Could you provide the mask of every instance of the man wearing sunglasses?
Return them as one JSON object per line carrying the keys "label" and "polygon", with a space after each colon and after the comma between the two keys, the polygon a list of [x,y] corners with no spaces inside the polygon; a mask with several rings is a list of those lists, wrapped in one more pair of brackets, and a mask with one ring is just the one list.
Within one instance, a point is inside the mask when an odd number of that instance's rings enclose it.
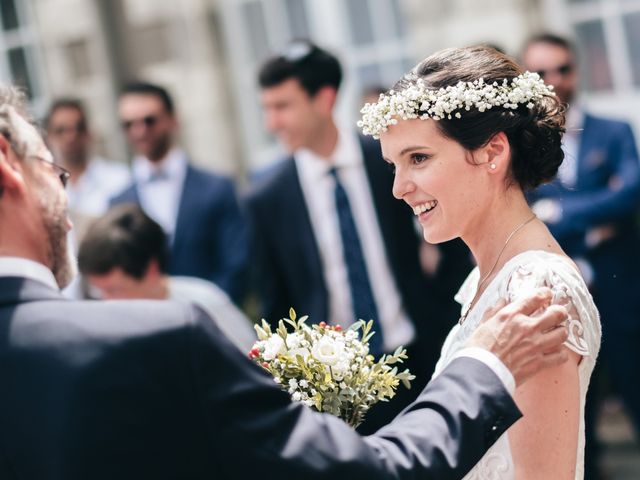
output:
{"label": "man wearing sunglasses", "polygon": [[136,155],[132,162],[133,184],[112,200],[112,204],[129,203],[139,204],[147,214],[162,226],[170,241],[171,250],[169,274],[203,278],[216,284],[238,303],[243,298],[248,252],[248,241],[245,222],[239,208],[234,185],[230,179],[201,170],[191,164],[185,151],[176,144],[178,124],[173,101],[168,92],[160,86],[146,83],[131,83],[122,90],[118,107],[122,128],[132,149]]}
{"label": "man wearing sunglasses", "polygon": [[[602,318],[604,341],[602,346],[600,367],[593,374],[602,373],[604,365],[615,389],[621,396],[635,424],[636,432],[640,432],[640,292],[640,257],[637,253],[640,238],[636,226],[636,215],[640,202],[640,166],[635,139],[629,124],[592,115],[576,97],[578,82],[575,49],[567,39],[544,33],[526,42],[522,57],[524,67],[541,75],[546,82],[554,86],[556,94],[567,107],[566,132],[563,139],[564,160],[555,182],[542,187],[532,195],[533,207],[540,218],[545,221],[566,252],[580,265],[591,289]],[[593,380],[587,402],[586,433],[586,479],[598,478],[595,473],[595,417],[599,382]]]}

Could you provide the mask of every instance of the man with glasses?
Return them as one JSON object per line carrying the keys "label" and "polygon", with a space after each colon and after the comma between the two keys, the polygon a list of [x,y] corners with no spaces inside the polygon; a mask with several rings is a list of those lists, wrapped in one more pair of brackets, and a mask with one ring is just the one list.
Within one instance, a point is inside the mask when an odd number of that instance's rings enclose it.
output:
{"label": "man with glasses", "polygon": [[615,389],[621,396],[635,424],[636,432],[640,432],[640,295],[640,257],[637,253],[640,240],[636,226],[636,216],[640,202],[640,164],[633,132],[627,123],[604,118],[589,113],[576,97],[579,82],[575,49],[566,39],[548,33],[531,38],[523,48],[522,60],[525,68],[539,73],[547,83],[552,84],[558,97],[567,107],[566,132],[563,139],[565,158],[559,170],[557,182],[542,187],[532,195],[533,209],[547,224],[566,252],[576,260],[590,286],[602,318],[603,336],[600,369],[596,368],[587,400],[586,432],[587,436],[586,479],[595,479],[595,417],[599,383],[596,374],[606,368]]}
{"label": "man with glasses", "polygon": [[169,270],[170,275],[194,276],[212,281],[238,303],[244,295],[248,252],[248,241],[245,222],[238,205],[234,184],[231,180],[205,171],[191,165],[186,152],[176,145],[175,138],[179,129],[172,98],[163,87],[146,83],[131,83],[121,91],[118,109],[123,131],[136,155],[132,163],[133,184],[113,200],[111,204],[136,203],[163,228],[169,239],[171,247]]}
{"label": "man with glasses", "polygon": [[510,392],[544,368],[560,364],[568,358],[562,344],[568,336],[564,323],[568,314],[561,306],[551,305],[551,291],[540,291],[512,305],[498,305],[471,337],[466,348],[419,396],[417,402],[379,433],[364,438],[335,416],[318,413],[290,398],[263,369],[236,350],[202,309],[184,303],[152,300],[70,301],[59,294],[74,273],[65,241],[71,226],[66,214],[67,200],[62,183],[67,175],[52,163],[52,156],[25,113],[23,97],[11,87],[0,87],[0,479],[126,480],[225,479],[268,478],[318,480],[330,479],[371,480],[430,478],[449,480],[462,478],[504,431],[521,416]]}
{"label": "man with glasses", "polygon": [[[393,352],[401,344],[408,348],[410,370],[417,375],[418,391],[431,375],[449,327],[460,314],[452,297],[471,267],[467,249],[458,242],[436,247],[442,258],[433,276],[429,277],[420,268],[419,245],[423,240],[416,230],[412,211],[392,196],[393,175],[383,160],[378,142],[358,135],[354,125],[341,127],[333,116],[342,79],[342,68],[336,56],[309,42],[297,41],[263,64],[258,75],[267,129],[275,134],[289,155],[255,183],[248,202],[255,240],[264,317],[273,323],[287,314],[290,306],[317,322],[348,324],[360,318],[373,321],[376,333],[370,345],[374,354]],[[374,431],[391,418],[415,395],[415,391],[400,390],[392,402],[376,405],[360,429],[366,432]]]}

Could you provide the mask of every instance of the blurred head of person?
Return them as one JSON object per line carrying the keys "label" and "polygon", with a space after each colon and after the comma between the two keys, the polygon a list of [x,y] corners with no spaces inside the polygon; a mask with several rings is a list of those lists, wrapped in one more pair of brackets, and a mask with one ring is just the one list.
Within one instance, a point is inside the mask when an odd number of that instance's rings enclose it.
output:
{"label": "blurred head of person", "polygon": [[121,91],[119,100],[118,111],[121,124],[127,139],[135,153],[145,157],[152,162],[157,162],[163,159],[172,147],[178,124],[175,114],[173,101],[167,90],[157,85],[141,82],[127,84]]}
{"label": "blurred head of person", "polygon": [[556,94],[562,103],[569,104],[574,100],[578,84],[578,75],[576,65],[576,56],[574,47],[570,41],[562,37],[548,33],[543,33],[530,38],[525,44],[522,51],[522,63],[525,69],[539,74],[546,83],[553,86]]}
{"label": "blurred head of person", "polygon": [[52,155],[26,112],[24,94],[13,87],[0,85],[0,251],[3,255],[25,258],[41,263],[51,270],[60,288],[67,286],[75,275],[75,261],[70,255],[67,245],[67,234],[72,227],[67,211],[67,198],[64,187],[69,178],[69,172],[53,162]]}
{"label": "blurred head of person", "polygon": [[165,299],[169,296],[166,271],[168,259],[168,250],[166,237],[161,227],[143,212],[139,206],[132,204],[124,204],[114,207],[90,226],[79,248],[78,261],[81,272],[89,282],[93,294],[99,298],[108,299],[128,299],[132,298]]}
{"label": "blurred head of person", "polygon": [[55,157],[62,165],[75,173],[82,173],[88,164],[91,140],[85,108],[80,100],[73,98],[61,98],[53,102],[46,114],[44,124],[47,143]]}
{"label": "blurred head of person", "polygon": [[266,126],[269,131],[275,134],[285,147],[292,152],[302,148],[318,151],[323,149],[319,144],[323,142],[327,132],[335,128],[333,120],[333,112],[342,78],[342,68],[337,58],[330,53],[307,41],[294,41],[282,53],[267,60],[259,70],[259,82]]}

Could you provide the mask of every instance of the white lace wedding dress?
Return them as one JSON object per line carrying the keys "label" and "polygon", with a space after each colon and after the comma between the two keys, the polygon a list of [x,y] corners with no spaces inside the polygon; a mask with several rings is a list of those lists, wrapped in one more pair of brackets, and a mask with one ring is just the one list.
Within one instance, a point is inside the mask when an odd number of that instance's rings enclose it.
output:
{"label": "white lace wedding dress", "polygon": [[[492,306],[501,298],[515,300],[531,292],[537,287],[544,286],[551,288],[554,294],[554,302],[566,306],[570,313],[569,326],[569,337],[565,346],[583,356],[579,365],[580,404],[580,418],[576,473],[576,479],[582,480],[584,473],[584,414],[585,398],[590,378],[600,346],[601,331],[599,315],[582,277],[567,259],[559,255],[541,251],[526,251],[510,259],[493,279],[472,308],[462,325],[456,324],[449,334],[443,346],[441,356],[436,366],[434,377],[439,374],[465,342],[479,324],[486,309]],[[464,479],[468,480],[514,480],[515,474],[507,431],[505,432]],[[479,278],[479,271],[476,267],[467,278],[456,296],[456,300],[461,304],[464,312],[475,294]]]}

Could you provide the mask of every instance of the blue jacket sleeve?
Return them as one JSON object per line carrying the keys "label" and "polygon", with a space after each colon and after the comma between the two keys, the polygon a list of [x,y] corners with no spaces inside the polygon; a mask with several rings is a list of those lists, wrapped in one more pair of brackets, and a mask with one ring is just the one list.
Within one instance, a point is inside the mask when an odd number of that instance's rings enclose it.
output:
{"label": "blue jacket sleeve", "polygon": [[610,157],[613,165],[610,177],[611,183],[598,190],[580,191],[570,191],[565,193],[560,200],[562,204],[562,218],[559,223],[551,226],[551,232],[560,237],[571,232],[583,232],[592,227],[621,220],[634,213],[640,202],[640,162],[633,132],[628,124],[620,123],[614,139],[611,143]]}

